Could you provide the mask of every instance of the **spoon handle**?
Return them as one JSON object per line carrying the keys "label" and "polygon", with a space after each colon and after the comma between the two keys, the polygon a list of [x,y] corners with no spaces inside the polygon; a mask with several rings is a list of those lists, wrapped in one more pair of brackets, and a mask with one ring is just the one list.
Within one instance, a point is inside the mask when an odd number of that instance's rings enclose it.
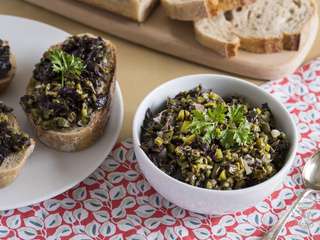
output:
{"label": "spoon handle", "polygon": [[282,229],[285,225],[287,221],[287,220],[294,210],[298,205],[308,194],[312,192],[312,190],[310,189],[305,189],[300,196],[296,201],[287,211],[280,219],[276,225],[274,225],[270,232],[266,234],[263,238],[263,240],[276,240]]}

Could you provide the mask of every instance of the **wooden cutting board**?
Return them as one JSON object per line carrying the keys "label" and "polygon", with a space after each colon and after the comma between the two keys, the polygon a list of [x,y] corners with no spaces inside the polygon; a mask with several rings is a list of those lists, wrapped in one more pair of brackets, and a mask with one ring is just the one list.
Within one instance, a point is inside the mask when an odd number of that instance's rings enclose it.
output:
{"label": "wooden cutting board", "polygon": [[294,71],[304,60],[311,48],[315,40],[318,29],[318,11],[305,28],[301,40],[301,46],[299,51],[285,51],[281,53],[267,54],[255,54],[241,51],[238,56],[230,59],[224,58],[216,54],[212,51],[200,45],[194,38],[192,23],[176,21],[171,20],[166,17],[162,8],[158,7],[144,24],[139,24],[120,16],[115,15],[103,10],[72,0],[26,0],[26,1],[82,23],[113,35],[130,41],[186,60],[204,65],[213,68],[249,77],[268,80],[280,78],[286,74]]}

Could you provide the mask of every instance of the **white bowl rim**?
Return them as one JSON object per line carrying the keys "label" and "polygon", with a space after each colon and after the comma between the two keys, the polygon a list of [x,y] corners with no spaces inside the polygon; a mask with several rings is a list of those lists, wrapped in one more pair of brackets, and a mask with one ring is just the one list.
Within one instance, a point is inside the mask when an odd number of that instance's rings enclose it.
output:
{"label": "white bowl rim", "polygon": [[[152,165],[156,170],[158,174],[162,175],[170,181],[185,187],[190,188],[190,190],[199,191],[205,193],[225,194],[227,195],[237,193],[247,193],[252,192],[263,186],[268,184],[273,179],[280,175],[284,174],[291,167],[292,167],[295,156],[298,143],[298,138],[297,129],[293,119],[287,109],[282,103],[269,93],[252,83],[236,77],[220,74],[193,74],[189,75],[184,75],[173,79],[161,84],[154,89],[146,95],[140,103],[135,113],[132,126],[133,140],[134,143],[145,156],[146,158]],[[136,127],[138,119],[138,113],[142,110],[140,110],[145,101],[148,99],[158,91],[163,88],[165,88],[169,85],[179,81],[188,81],[188,78],[201,78],[199,77],[222,78],[227,78],[233,81],[241,82],[255,89],[262,94],[264,94],[268,97],[273,99],[284,111],[289,121],[291,126],[295,130],[292,134],[292,140],[290,148],[287,154],[287,161],[277,173],[263,182],[256,184],[252,186],[238,189],[226,190],[222,190],[208,189],[195,186],[189,184],[181,181],[169,175],[158,168],[151,160],[141,147],[140,137],[138,133],[138,128]],[[198,83],[194,86],[201,85],[201,83]],[[142,126],[137,126],[140,128]],[[178,94],[179,92],[175,93]]]}

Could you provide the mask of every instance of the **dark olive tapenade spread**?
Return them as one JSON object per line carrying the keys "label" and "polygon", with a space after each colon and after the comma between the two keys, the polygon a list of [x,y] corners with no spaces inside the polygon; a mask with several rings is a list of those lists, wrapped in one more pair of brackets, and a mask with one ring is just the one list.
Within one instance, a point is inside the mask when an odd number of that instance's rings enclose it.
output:
{"label": "dark olive tapenade spread", "polygon": [[17,153],[29,146],[31,144],[29,136],[21,131],[20,129],[11,122],[8,116],[12,111],[12,109],[8,107],[0,101],[0,168],[3,162],[9,155]]}
{"label": "dark olive tapenade spread", "polygon": [[155,164],[163,171],[174,178],[192,185],[209,189],[226,190],[244,188],[260,183],[271,177],[283,167],[289,147],[289,143],[285,133],[277,129],[272,113],[267,104],[260,106],[253,106],[240,97],[232,97],[222,98],[211,90],[202,90],[201,85],[192,90],[179,93],[176,97],[168,99],[164,107],[159,112],[153,113],[149,110],[146,115],[142,128],[141,141],[141,147]]}
{"label": "dark olive tapenade spread", "polygon": [[33,71],[33,76],[27,94],[21,98],[21,105],[27,113],[30,113],[35,124],[47,130],[59,130],[87,126],[90,121],[93,112],[97,111],[105,107],[109,100],[108,96],[109,86],[114,70],[113,64],[108,62],[110,51],[101,37],[92,37],[86,35],[82,36],[73,36],[69,38],[60,45],[52,48],[45,53]]}
{"label": "dark olive tapenade spread", "polygon": [[6,77],[6,76],[11,69],[10,56],[10,48],[7,42],[0,39],[0,82],[2,78]]}

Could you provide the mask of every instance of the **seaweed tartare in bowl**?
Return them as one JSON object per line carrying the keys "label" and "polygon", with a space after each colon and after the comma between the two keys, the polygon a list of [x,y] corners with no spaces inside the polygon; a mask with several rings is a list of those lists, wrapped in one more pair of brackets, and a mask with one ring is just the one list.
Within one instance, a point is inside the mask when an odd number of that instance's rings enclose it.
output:
{"label": "seaweed tartare in bowl", "polygon": [[188,210],[206,214],[220,214],[240,210],[250,206],[262,200],[281,184],[293,161],[297,144],[297,136],[294,124],[285,108],[272,96],[253,84],[234,78],[226,76],[208,75],[194,75],[183,77],[167,82],[150,93],[141,103],[136,113],[133,125],[133,136],[135,151],[140,168],[150,183],[156,190],[170,201]]}

